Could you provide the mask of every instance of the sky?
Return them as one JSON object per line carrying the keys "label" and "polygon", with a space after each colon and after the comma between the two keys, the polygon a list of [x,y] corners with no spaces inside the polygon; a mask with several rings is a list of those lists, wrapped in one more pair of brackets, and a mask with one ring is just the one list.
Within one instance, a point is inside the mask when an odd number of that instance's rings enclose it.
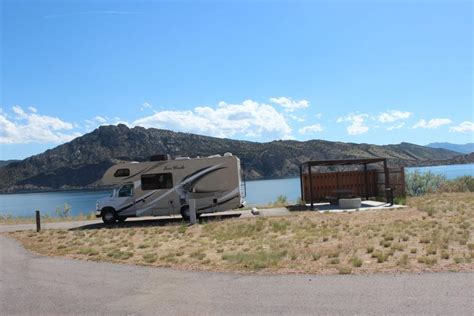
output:
{"label": "sky", "polygon": [[218,1],[43,1],[1,0],[0,124],[0,159],[23,159],[90,132],[101,125],[122,123],[130,126],[144,126],[219,137],[264,142],[281,139],[307,140],[317,139],[358,143],[391,144],[407,142],[423,145],[433,142],[465,143],[474,141],[473,54],[473,1],[467,1]]}

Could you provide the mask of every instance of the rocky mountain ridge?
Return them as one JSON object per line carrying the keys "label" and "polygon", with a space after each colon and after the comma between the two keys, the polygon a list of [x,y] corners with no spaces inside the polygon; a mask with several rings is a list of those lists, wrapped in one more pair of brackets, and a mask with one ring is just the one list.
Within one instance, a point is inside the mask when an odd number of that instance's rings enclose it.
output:
{"label": "rocky mountain ridge", "polygon": [[129,128],[125,125],[120,124],[100,127],[89,133],[42,153],[0,168],[0,191],[4,192],[90,188],[94,188],[100,185],[99,180],[107,168],[120,161],[147,161],[153,154],[168,153],[173,157],[184,156],[195,157],[230,152],[239,157],[245,169],[247,180],[252,179],[283,177],[298,175],[300,163],[309,160],[386,157],[390,166],[411,166],[429,164],[433,162],[448,161],[456,157],[458,153],[443,149],[437,149],[406,143],[384,146],[313,140],[303,142],[290,140],[262,143],[218,138],[151,128],[147,129],[140,127]]}

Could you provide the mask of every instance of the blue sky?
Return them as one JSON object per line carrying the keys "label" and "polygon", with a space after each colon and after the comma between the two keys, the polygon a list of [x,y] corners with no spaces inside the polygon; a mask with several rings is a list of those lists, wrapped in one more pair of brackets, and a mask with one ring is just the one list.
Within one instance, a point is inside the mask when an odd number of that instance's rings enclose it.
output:
{"label": "blue sky", "polygon": [[19,159],[35,154],[91,131],[99,125],[123,122],[131,127],[137,125],[261,142],[279,139],[322,139],[336,141],[383,144],[406,142],[422,144],[438,141],[461,143],[474,142],[473,83],[473,5],[471,1],[332,1],[277,2],[225,1],[136,2],[128,1],[21,1],[1,0],[1,17],[0,159]]}

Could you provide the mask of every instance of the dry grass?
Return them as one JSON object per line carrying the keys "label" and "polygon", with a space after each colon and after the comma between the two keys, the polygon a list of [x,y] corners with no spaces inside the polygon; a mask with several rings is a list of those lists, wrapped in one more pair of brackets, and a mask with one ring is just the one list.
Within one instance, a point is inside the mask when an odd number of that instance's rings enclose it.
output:
{"label": "dry grass", "polygon": [[[46,215],[41,215],[41,223],[48,223],[63,222],[78,221],[93,220],[97,220],[95,213],[91,213],[87,214],[82,214],[74,216],[58,217],[53,217]],[[30,216],[18,216],[18,217],[7,215],[0,215],[0,225],[5,225],[28,224],[32,224],[36,223],[36,219],[35,219],[34,215]]]}
{"label": "dry grass", "polygon": [[39,233],[31,232],[15,232],[10,234],[29,249],[45,255],[54,255],[89,260],[172,267],[183,269],[223,271],[261,271],[269,273],[366,273],[396,271],[449,271],[474,270],[474,242],[473,238],[474,218],[474,195],[470,193],[448,193],[408,199],[409,208],[389,211],[368,211],[352,213],[324,214],[313,212],[295,212],[291,217],[232,219],[192,226],[177,225],[158,227],[121,227],[81,230],[46,230]]}

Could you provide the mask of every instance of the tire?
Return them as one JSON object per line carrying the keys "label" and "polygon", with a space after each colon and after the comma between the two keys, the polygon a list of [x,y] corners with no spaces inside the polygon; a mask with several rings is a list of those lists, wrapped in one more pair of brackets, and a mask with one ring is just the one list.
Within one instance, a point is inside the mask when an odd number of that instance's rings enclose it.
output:
{"label": "tire", "polygon": [[183,207],[182,207],[180,212],[182,217],[184,221],[188,222],[190,221],[189,210],[189,206],[185,206]]}
{"label": "tire", "polygon": [[[183,206],[180,212],[182,217],[184,221],[189,222],[190,222],[189,207],[190,206]],[[196,219],[199,219],[201,215],[201,213],[196,213]]]}
{"label": "tire", "polygon": [[114,224],[117,220],[117,215],[114,209],[112,208],[106,208],[102,210],[101,215],[102,219],[105,224]]}

